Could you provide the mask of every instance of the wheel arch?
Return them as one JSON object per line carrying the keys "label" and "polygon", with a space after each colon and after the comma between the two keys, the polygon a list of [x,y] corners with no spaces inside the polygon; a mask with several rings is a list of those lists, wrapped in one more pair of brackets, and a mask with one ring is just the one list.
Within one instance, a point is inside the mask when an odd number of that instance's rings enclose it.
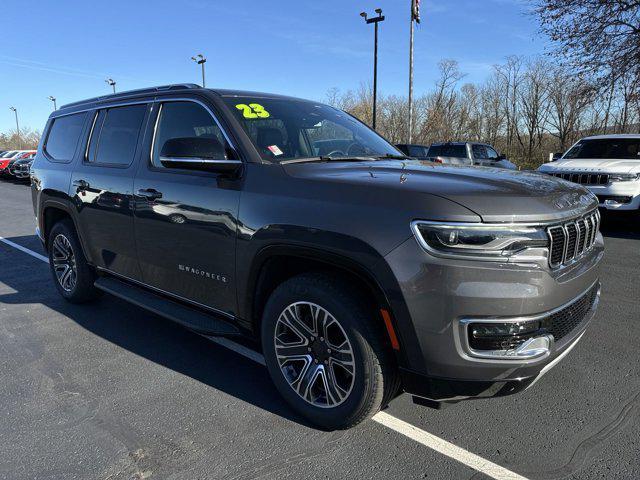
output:
{"label": "wheel arch", "polygon": [[379,326],[384,330],[385,326],[380,312],[381,308],[391,311],[391,305],[384,289],[370,269],[356,261],[347,257],[317,248],[288,245],[271,245],[260,250],[254,259],[248,279],[247,290],[242,306],[248,325],[254,334],[260,331],[263,309],[270,295],[280,284],[288,279],[300,274],[310,272],[324,272],[340,276],[358,287],[361,293],[371,300],[373,309],[380,320]]}
{"label": "wheel arch", "polygon": [[83,253],[88,260],[87,249],[81,235],[75,218],[70,208],[62,202],[51,200],[44,202],[40,216],[40,227],[45,248],[48,253],[49,249],[49,235],[51,230],[56,223],[68,218],[73,224],[76,234],[78,237]]}

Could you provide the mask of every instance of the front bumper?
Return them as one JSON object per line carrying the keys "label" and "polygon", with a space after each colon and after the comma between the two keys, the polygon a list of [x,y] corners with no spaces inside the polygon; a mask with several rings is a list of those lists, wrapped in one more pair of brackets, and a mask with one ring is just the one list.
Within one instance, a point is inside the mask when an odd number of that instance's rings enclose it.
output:
{"label": "front bumper", "polygon": [[589,190],[597,196],[599,201],[599,207],[608,210],[619,210],[623,211],[636,210],[640,209],[640,181],[630,181],[626,182],[616,182],[601,186],[595,185],[590,185],[586,186]]}
{"label": "front bumper", "polygon": [[584,332],[597,307],[597,298],[580,320],[558,341],[552,341],[548,353],[527,359],[513,358],[479,358],[466,348],[462,339],[464,321],[470,319],[497,319],[504,323],[523,318],[536,318],[551,315],[562,307],[570,305],[593,288],[598,288],[598,266],[602,258],[604,248],[602,238],[599,234],[594,246],[578,261],[568,266],[553,270],[539,264],[503,264],[435,258],[422,250],[414,239],[409,239],[385,258],[397,278],[408,313],[408,318],[396,318],[405,360],[401,363],[401,373],[405,392],[438,401],[457,401],[465,398],[499,396],[515,393],[526,388],[575,345]]}

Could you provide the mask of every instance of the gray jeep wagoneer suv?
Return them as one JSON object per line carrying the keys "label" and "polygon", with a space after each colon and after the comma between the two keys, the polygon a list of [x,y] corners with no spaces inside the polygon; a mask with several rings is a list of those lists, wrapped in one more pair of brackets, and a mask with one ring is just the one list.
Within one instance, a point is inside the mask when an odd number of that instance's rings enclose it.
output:
{"label": "gray jeep wagoneer suv", "polygon": [[596,198],[581,186],[540,174],[441,165],[410,159],[349,114],[316,102],[262,93],[203,89],[193,85],[174,85],[110,95],[70,104],[50,114],[32,170],[32,192],[39,233],[49,255],[53,279],[61,295],[73,302],[86,302],[106,291],[176,321],[203,335],[249,338],[263,352],[269,373],[282,396],[300,414],[323,428],[347,428],[369,417],[404,390],[425,403],[512,394],[530,386],[580,340],[599,299],[598,265],[604,253]]}

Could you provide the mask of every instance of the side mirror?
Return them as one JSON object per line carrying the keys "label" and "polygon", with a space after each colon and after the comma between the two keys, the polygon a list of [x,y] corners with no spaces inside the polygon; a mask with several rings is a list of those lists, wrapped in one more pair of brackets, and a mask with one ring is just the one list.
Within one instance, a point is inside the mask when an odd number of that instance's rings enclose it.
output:
{"label": "side mirror", "polygon": [[201,170],[222,173],[230,173],[236,171],[242,164],[241,160],[229,159],[224,147],[216,138],[198,137],[185,137],[183,138],[173,138],[166,141],[162,147],[159,159],[163,166],[170,168],[193,170]]}
{"label": "side mirror", "polygon": [[500,154],[499,153],[497,161],[498,159],[498,161],[502,160],[506,160],[507,158],[505,154]]}
{"label": "side mirror", "polygon": [[554,152],[556,153],[552,153],[552,155],[550,161],[556,161],[562,157],[563,153],[561,152]]}

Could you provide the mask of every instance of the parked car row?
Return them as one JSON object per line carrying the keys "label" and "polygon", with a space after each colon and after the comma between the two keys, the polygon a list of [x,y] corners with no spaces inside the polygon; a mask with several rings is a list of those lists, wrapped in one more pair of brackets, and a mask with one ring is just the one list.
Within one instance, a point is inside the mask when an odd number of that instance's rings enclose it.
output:
{"label": "parked car row", "polygon": [[395,146],[410,157],[444,164],[476,166],[485,166],[510,169],[514,170],[517,169],[515,165],[507,159],[505,155],[500,154],[490,145],[482,143],[472,142],[440,142],[434,143],[430,146],[415,144],[399,144]]}
{"label": "parked car row", "polygon": [[36,150],[10,150],[8,151],[0,151],[0,176],[10,176],[21,179],[29,178],[31,166],[36,154]]}

